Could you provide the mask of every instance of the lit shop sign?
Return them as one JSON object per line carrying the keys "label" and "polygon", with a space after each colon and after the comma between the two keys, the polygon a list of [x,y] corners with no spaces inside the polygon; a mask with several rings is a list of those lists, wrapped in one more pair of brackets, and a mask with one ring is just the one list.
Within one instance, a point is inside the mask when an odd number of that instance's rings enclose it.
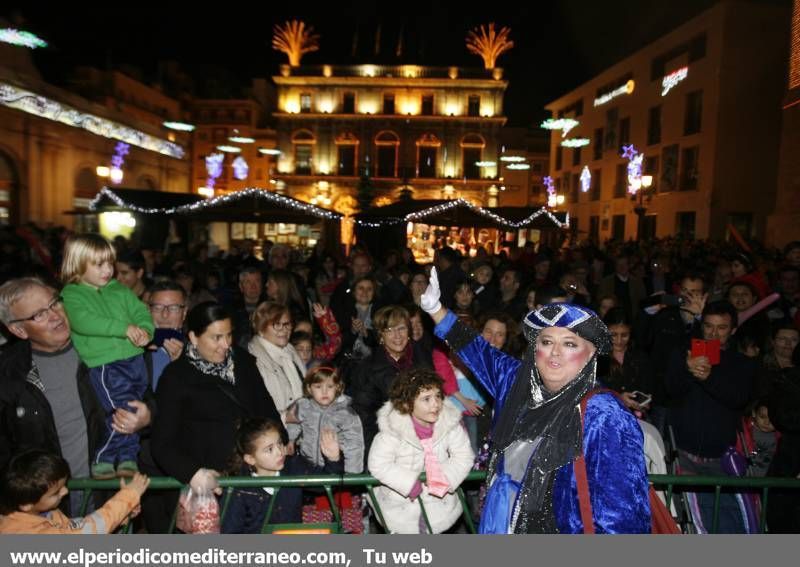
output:
{"label": "lit shop sign", "polygon": [[185,152],[181,146],[95,115],[89,114],[26,90],[21,89],[6,83],[0,83],[0,104],[34,115],[88,131],[92,133],[106,138],[119,140],[131,145],[139,147],[178,159],[183,158]]}
{"label": "lit shop sign", "polygon": [[623,85],[595,99],[593,105],[596,107],[604,104],[619,96],[626,94],[630,94],[634,91],[635,83],[632,79],[629,80]]}
{"label": "lit shop sign", "polygon": [[662,96],[664,96],[673,88],[686,78],[688,74],[688,66],[685,66],[663,77],[662,82]]}

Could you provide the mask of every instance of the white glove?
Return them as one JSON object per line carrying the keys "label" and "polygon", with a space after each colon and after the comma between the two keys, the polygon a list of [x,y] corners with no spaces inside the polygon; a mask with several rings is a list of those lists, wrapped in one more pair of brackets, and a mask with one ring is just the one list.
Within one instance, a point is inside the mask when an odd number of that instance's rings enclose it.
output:
{"label": "white glove", "polygon": [[432,267],[428,286],[424,293],[420,296],[420,307],[426,312],[431,315],[439,311],[442,307],[440,300],[441,295],[439,285],[437,272],[435,267]]}
{"label": "white glove", "polygon": [[208,493],[213,491],[217,492],[219,488],[217,477],[219,477],[219,473],[213,469],[200,468],[195,473],[189,483],[192,491],[198,494]]}

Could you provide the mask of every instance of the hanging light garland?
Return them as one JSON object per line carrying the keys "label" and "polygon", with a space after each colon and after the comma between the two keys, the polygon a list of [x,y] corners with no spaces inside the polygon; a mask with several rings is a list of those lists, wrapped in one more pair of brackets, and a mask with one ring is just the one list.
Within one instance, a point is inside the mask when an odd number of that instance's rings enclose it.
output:
{"label": "hanging light garland", "polygon": [[242,190],[189,204],[167,208],[144,208],[125,201],[111,189],[104,187],[95,197],[89,205],[89,210],[96,211],[104,197],[109,199],[117,206],[140,214],[187,215],[211,209],[238,201],[245,198],[256,197],[282,207],[307,214],[321,219],[334,220],[340,220],[343,215],[292,198],[277,194],[265,189],[254,187],[247,188]]}
{"label": "hanging light garland", "polygon": [[185,151],[181,146],[98,116],[80,111],[75,108],[26,90],[20,89],[8,83],[0,83],[0,104],[15,109],[43,118],[85,130],[97,135],[107,138],[120,140],[129,144],[175,158],[180,159],[184,157]]}
{"label": "hanging light garland", "polygon": [[356,224],[373,228],[412,222],[420,222],[430,216],[438,215],[459,207],[465,207],[479,215],[489,219],[501,226],[512,229],[523,228],[539,216],[545,215],[557,226],[561,229],[569,225],[568,220],[564,223],[544,207],[536,211],[521,221],[511,221],[485,208],[477,206],[462,198],[458,198],[418,211],[410,213],[402,217],[390,217],[377,222],[355,219]]}

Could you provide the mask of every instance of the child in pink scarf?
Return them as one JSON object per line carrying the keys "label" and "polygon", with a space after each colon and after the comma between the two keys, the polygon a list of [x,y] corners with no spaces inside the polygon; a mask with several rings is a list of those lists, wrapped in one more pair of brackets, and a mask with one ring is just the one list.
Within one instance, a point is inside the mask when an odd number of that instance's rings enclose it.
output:
{"label": "child in pink scarf", "polygon": [[[442,393],[442,380],[435,372],[425,369],[411,369],[399,375],[391,388],[390,399],[378,413],[379,432],[373,442],[368,461],[369,472],[384,484],[375,491],[387,532],[396,533],[441,533],[454,525],[462,513],[460,502],[455,492],[470,470],[474,457],[468,436],[461,421],[461,412]],[[428,523],[421,514],[420,500],[424,506]],[[421,472],[426,472],[426,480],[423,484],[418,478]]]}

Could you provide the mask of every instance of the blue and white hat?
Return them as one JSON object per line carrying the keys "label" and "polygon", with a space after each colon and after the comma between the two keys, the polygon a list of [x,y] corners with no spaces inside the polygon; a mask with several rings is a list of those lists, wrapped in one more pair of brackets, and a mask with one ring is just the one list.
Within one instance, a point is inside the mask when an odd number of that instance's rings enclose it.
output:
{"label": "blue and white hat", "polygon": [[597,349],[598,354],[605,354],[611,351],[611,338],[607,327],[593,311],[584,307],[566,303],[550,303],[530,312],[523,320],[523,330],[527,340],[531,345],[535,344],[538,335],[544,328],[555,327],[566,328],[577,335],[593,343]]}

